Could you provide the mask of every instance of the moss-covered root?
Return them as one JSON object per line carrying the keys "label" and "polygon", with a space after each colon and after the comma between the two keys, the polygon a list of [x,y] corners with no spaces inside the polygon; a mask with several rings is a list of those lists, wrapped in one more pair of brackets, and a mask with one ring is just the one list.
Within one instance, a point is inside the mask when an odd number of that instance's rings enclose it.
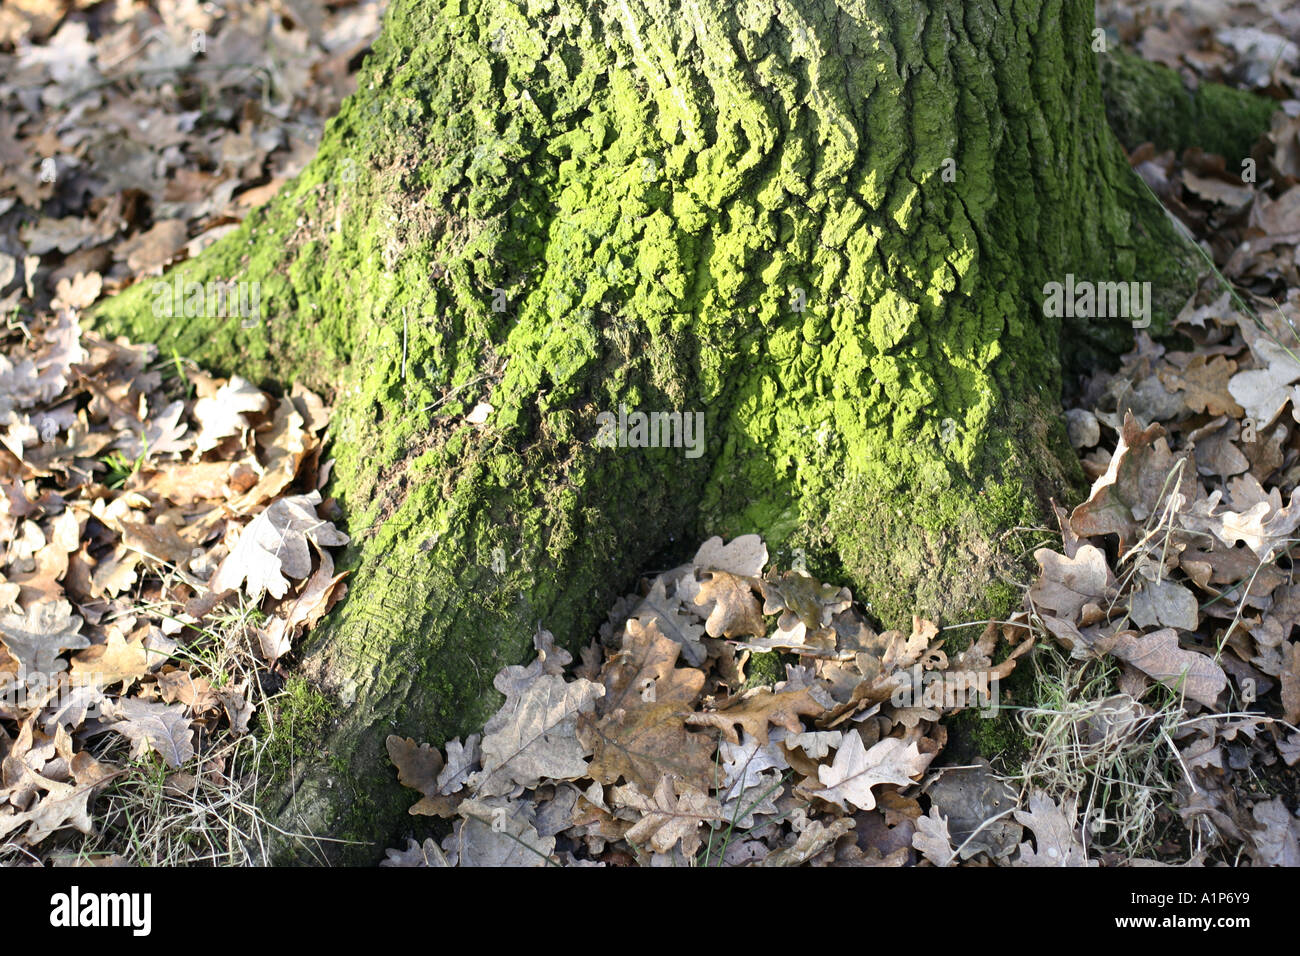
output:
{"label": "moss-covered root", "polygon": [[[177,274],[183,282],[235,277],[262,282],[263,324],[155,318],[145,289],[117,298],[98,313],[104,327],[154,339],[219,367],[334,387],[334,485],[354,541],[345,563],[356,569],[343,613],[305,647],[306,670],[322,691],[344,702],[326,744],[333,758],[298,772],[283,827],[382,842],[408,819],[381,746],[393,731],[435,742],[476,730],[496,703],[492,674],[523,656],[539,622],[571,646],[584,640],[636,575],[712,534],[764,533],[772,549],[805,546],[811,567],[853,586],[891,626],[919,611],[951,619],[1005,609],[1012,554],[1001,532],[1039,519],[1042,499],[1075,481],[1055,404],[1060,384],[1060,321],[1043,313],[1043,286],[1071,274],[1094,282],[1147,281],[1174,301],[1190,279],[1162,211],[1140,188],[1104,123],[1088,0],[1022,0],[1011,18],[992,0],[742,0],[726,4],[553,0],[532,16],[507,0],[395,0],[357,91],[328,129],[318,158],[279,197]],[[1110,314],[1072,326],[1104,349],[1131,338],[1131,317]],[[340,858],[374,860],[376,848],[351,846]]]}
{"label": "moss-covered root", "polygon": [[1256,139],[1269,128],[1270,118],[1278,105],[1272,100],[1216,83],[1203,82],[1190,91],[1176,71],[1117,47],[1100,56],[1101,77],[1108,122],[1121,143],[1130,150],[1147,141],[1159,148],[1179,150],[1195,147],[1224,156],[1231,171],[1239,171],[1241,162],[1250,156]]}

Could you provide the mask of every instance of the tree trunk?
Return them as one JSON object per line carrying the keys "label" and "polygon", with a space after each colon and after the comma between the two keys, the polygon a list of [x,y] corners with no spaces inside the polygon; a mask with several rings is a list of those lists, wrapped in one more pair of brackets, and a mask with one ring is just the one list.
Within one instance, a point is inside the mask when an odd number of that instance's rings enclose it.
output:
{"label": "tree trunk", "polygon": [[[310,167],[233,234],[178,270],[184,280],[259,280],[266,323],[246,330],[237,318],[177,325],[151,315],[146,282],[102,307],[97,323],[255,379],[298,380],[336,394],[333,487],[352,535],[350,597],[303,650],[305,671],[339,706],[320,761],[297,767],[282,826],[379,844],[329,852],[348,861],[376,859],[412,800],[396,786],[382,743],[393,732],[436,743],[477,730],[497,705],[493,673],[525,657],[539,622],[571,646],[588,640],[615,597],[712,534],[762,533],[781,564],[803,547],[811,572],[851,586],[891,626],[919,613],[956,620],[1006,611],[1020,560],[1002,533],[1042,522],[1045,496],[1079,489],[1059,410],[1062,338],[1076,357],[1105,354],[1132,340],[1130,318],[1062,321],[1043,315],[1047,281],[1151,281],[1157,328],[1189,292],[1192,256],[1133,173],[1105,124],[1089,0],[742,0],[712,2],[539,0],[522,8],[502,0],[394,0],[373,54]],[[703,414],[699,447],[603,447],[600,412]],[[493,408],[481,425],[466,420],[479,401]]]}

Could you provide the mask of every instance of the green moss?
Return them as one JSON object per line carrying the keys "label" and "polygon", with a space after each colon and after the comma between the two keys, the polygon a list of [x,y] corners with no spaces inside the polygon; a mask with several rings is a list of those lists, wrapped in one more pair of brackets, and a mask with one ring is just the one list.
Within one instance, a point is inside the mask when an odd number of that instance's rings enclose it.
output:
{"label": "green moss", "polygon": [[[497,704],[491,675],[525,656],[539,623],[571,647],[585,641],[654,554],[716,534],[762,533],[774,552],[796,541],[871,605],[886,626],[906,626],[914,612],[940,618],[999,613],[1018,564],[1001,533],[1041,522],[1045,497],[1080,481],[1057,414],[1062,329],[1042,314],[1041,287],[1069,272],[1098,279],[1158,279],[1172,303],[1184,278],[1180,259],[1149,254],[1174,233],[1149,197],[1117,199],[1136,182],[1104,124],[1085,1],[1029,0],[1014,18],[973,14],[962,0],[704,4],[691,7],[655,0],[636,8],[556,0],[538,17],[496,0],[394,1],[356,91],[327,129],[320,154],[283,193],[177,275],[261,281],[265,322],[249,330],[234,321],[159,321],[135,289],[103,306],[93,317],[103,328],[157,341],[223,371],[306,382],[335,397],[333,486],[353,541],[340,565],[354,569],[347,602],[305,647],[308,676],[346,704],[329,744],[348,769],[314,768],[296,782],[291,806],[351,815],[355,833],[399,817],[408,802],[387,766],[381,743],[393,731],[435,743],[478,730]],[[597,448],[597,414],[620,408],[704,415],[704,448]],[[1132,335],[1125,321],[1072,330],[1115,350]],[[481,400],[494,410],[480,426],[464,417]],[[1028,57],[1023,23],[1043,19]]]}
{"label": "green moss", "polygon": [[337,709],[337,704],[321,693],[308,681],[297,675],[291,675],[280,694],[272,699],[270,714],[263,718],[266,737],[266,759],[272,771],[271,786],[276,786],[289,778],[294,764],[306,761],[315,762],[327,756],[325,744],[331,720]]}
{"label": "green moss", "polygon": [[1130,150],[1148,141],[1158,148],[1181,150],[1193,147],[1225,157],[1229,171],[1239,172],[1241,160],[1249,157],[1256,139],[1268,130],[1272,113],[1278,108],[1275,101],[1216,83],[1200,82],[1194,90],[1187,88],[1178,72],[1147,60],[1118,47],[1099,58],[1108,122],[1121,142]]}
{"label": "green moss", "polygon": [[[1017,774],[1029,752],[1029,739],[1018,717],[1020,708],[1035,704],[1035,675],[1028,657],[1023,657],[1012,674],[998,687],[999,697],[996,708],[968,708],[944,721],[949,737],[944,759],[950,764],[967,764],[976,756],[983,756],[1002,773]],[[994,657],[998,660],[1004,659],[1009,650],[1003,646]]]}
{"label": "green moss", "polygon": [[785,667],[787,660],[797,661],[797,658],[774,651],[753,653],[746,666],[746,681],[743,689],[747,690],[757,687],[774,685],[786,679]]}

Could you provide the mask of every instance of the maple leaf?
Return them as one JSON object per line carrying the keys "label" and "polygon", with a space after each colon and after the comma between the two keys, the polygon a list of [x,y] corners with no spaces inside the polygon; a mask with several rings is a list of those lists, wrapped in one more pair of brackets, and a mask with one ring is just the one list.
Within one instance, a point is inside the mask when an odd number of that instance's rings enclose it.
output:
{"label": "maple leaf", "polygon": [[1036,848],[1027,842],[1020,845],[1020,853],[1014,865],[1029,867],[1084,867],[1097,865],[1087,861],[1086,855],[1075,833],[1076,808],[1072,801],[1061,808],[1042,791],[1034,791],[1028,798],[1028,812],[1016,810],[1013,815],[1019,823],[1032,831]]}
{"label": "maple leaf", "polygon": [[521,691],[514,687],[504,706],[485,724],[481,746],[483,768],[475,777],[472,784],[482,796],[509,794],[522,787],[536,786],[542,778],[558,780],[577,779],[587,775],[587,758],[589,751],[574,734],[578,715],[594,710],[597,699],[606,692],[602,685],[581,679],[566,683],[561,676],[542,674]]}
{"label": "maple leaf", "polygon": [[242,530],[237,543],[218,568],[208,586],[215,592],[239,588],[246,580],[249,596],[256,598],[266,592],[277,598],[283,597],[289,587],[285,575],[297,579],[306,578],[311,571],[309,540],[319,548],[349,543],[348,536],[337,530],[332,523],[317,517],[315,508],[321,501],[319,490],[308,494],[281,498],[270,505]]}
{"label": "maple leaf", "polygon": [[831,765],[818,767],[818,777],[823,789],[812,791],[813,795],[843,808],[848,804],[863,810],[875,809],[876,800],[871,788],[883,785],[909,786],[914,778],[924,772],[935,754],[921,754],[916,741],[906,744],[899,738],[885,738],[866,750],[859,733],[847,733]]}
{"label": "maple leaf", "polygon": [[22,614],[0,613],[0,640],[29,676],[37,674],[53,675],[66,669],[69,664],[58,656],[64,651],[89,647],[90,640],[80,633],[83,619],[71,613],[72,607],[66,600],[35,604]]}

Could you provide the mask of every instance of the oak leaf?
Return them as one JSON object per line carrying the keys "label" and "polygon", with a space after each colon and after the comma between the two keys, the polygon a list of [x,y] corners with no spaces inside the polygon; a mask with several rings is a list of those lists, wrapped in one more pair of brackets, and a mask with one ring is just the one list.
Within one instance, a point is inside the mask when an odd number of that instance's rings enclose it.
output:
{"label": "oak leaf", "polygon": [[1124,631],[1116,635],[1110,653],[1178,692],[1209,707],[1213,707],[1218,697],[1229,683],[1224,672],[1211,656],[1179,647],[1176,630],[1167,628],[1138,637],[1134,632]]}
{"label": "oak leaf", "polygon": [[485,725],[481,744],[483,768],[472,782],[481,796],[507,795],[523,788],[536,786],[542,779],[573,780],[587,775],[589,749],[580,743],[575,731],[578,715],[590,713],[606,689],[601,685],[581,679],[566,683],[561,676],[542,674],[523,690],[511,694],[500,710]]}
{"label": "oak leaf", "polygon": [[1097,864],[1090,864],[1075,832],[1076,808],[1072,802],[1060,807],[1041,791],[1035,791],[1029,795],[1028,812],[1016,810],[1013,815],[1019,823],[1033,831],[1035,845],[1031,846],[1028,842],[1021,844],[1019,856],[1014,865],[1026,867],[1084,867]]}
{"label": "oak leaf", "polygon": [[766,630],[760,605],[754,594],[751,580],[723,571],[707,572],[709,578],[701,583],[695,599],[696,604],[713,603],[713,608],[707,619],[705,627],[710,636],[731,638],[746,635],[762,637]]}
{"label": "oak leaf", "polygon": [[633,784],[614,788],[613,802],[645,815],[624,836],[634,846],[648,844],[656,853],[670,853],[679,842],[686,857],[693,857],[703,841],[699,831],[702,824],[724,822],[721,806],[704,792],[666,773],[659,780],[652,797],[645,796]]}
{"label": "oak leaf", "polygon": [[1083,609],[1090,604],[1103,608],[1115,594],[1115,579],[1107,564],[1104,552],[1091,545],[1081,545],[1074,558],[1069,558],[1049,548],[1038,548],[1033,555],[1040,566],[1040,575],[1028,594],[1036,606],[1050,610],[1073,623],[1078,623]]}
{"label": "oak leaf", "polygon": [[738,726],[762,744],[768,744],[768,724],[779,726],[791,734],[800,734],[804,730],[800,716],[820,716],[835,704],[815,685],[792,686],[784,685],[778,691],[768,687],[753,688],[718,710],[693,715],[686,720],[690,726],[716,727],[730,743],[738,743],[740,738],[736,730]]}
{"label": "oak leaf", "polygon": [[319,548],[349,543],[349,537],[336,529],[332,523],[316,517],[316,508],[321,502],[320,492],[314,490],[308,494],[281,498],[271,504],[243,529],[235,546],[221,563],[208,586],[215,592],[238,588],[246,582],[249,595],[257,599],[265,592],[277,598],[283,597],[289,587],[286,575],[295,579],[306,578],[311,572],[310,541]]}
{"label": "oak leaf", "polygon": [[148,750],[156,751],[170,768],[177,769],[195,756],[190,722],[184,715],[183,707],[129,698],[112,703],[107,715],[114,720],[107,728],[128,738],[132,743],[132,756],[138,757]]}
{"label": "oak leaf", "polygon": [[69,602],[61,600],[34,605],[22,614],[6,613],[0,614],[0,641],[28,675],[42,674],[53,675],[66,669],[69,664],[58,656],[65,650],[78,650],[89,646],[90,640],[80,633],[83,619],[73,614]]}
{"label": "oak leaf", "polygon": [[885,738],[866,750],[859,734],[853,731],[846,734],[832,764],[819,766],[818,777],[823,789],[812,791],[813,795],[843,808],[849,805],[865,810],[874,810],[877,800],[871,788],[883,785],[908,786],[927,768],[935,754],[921,754],[916,740],[906,744],[898,738]]}

